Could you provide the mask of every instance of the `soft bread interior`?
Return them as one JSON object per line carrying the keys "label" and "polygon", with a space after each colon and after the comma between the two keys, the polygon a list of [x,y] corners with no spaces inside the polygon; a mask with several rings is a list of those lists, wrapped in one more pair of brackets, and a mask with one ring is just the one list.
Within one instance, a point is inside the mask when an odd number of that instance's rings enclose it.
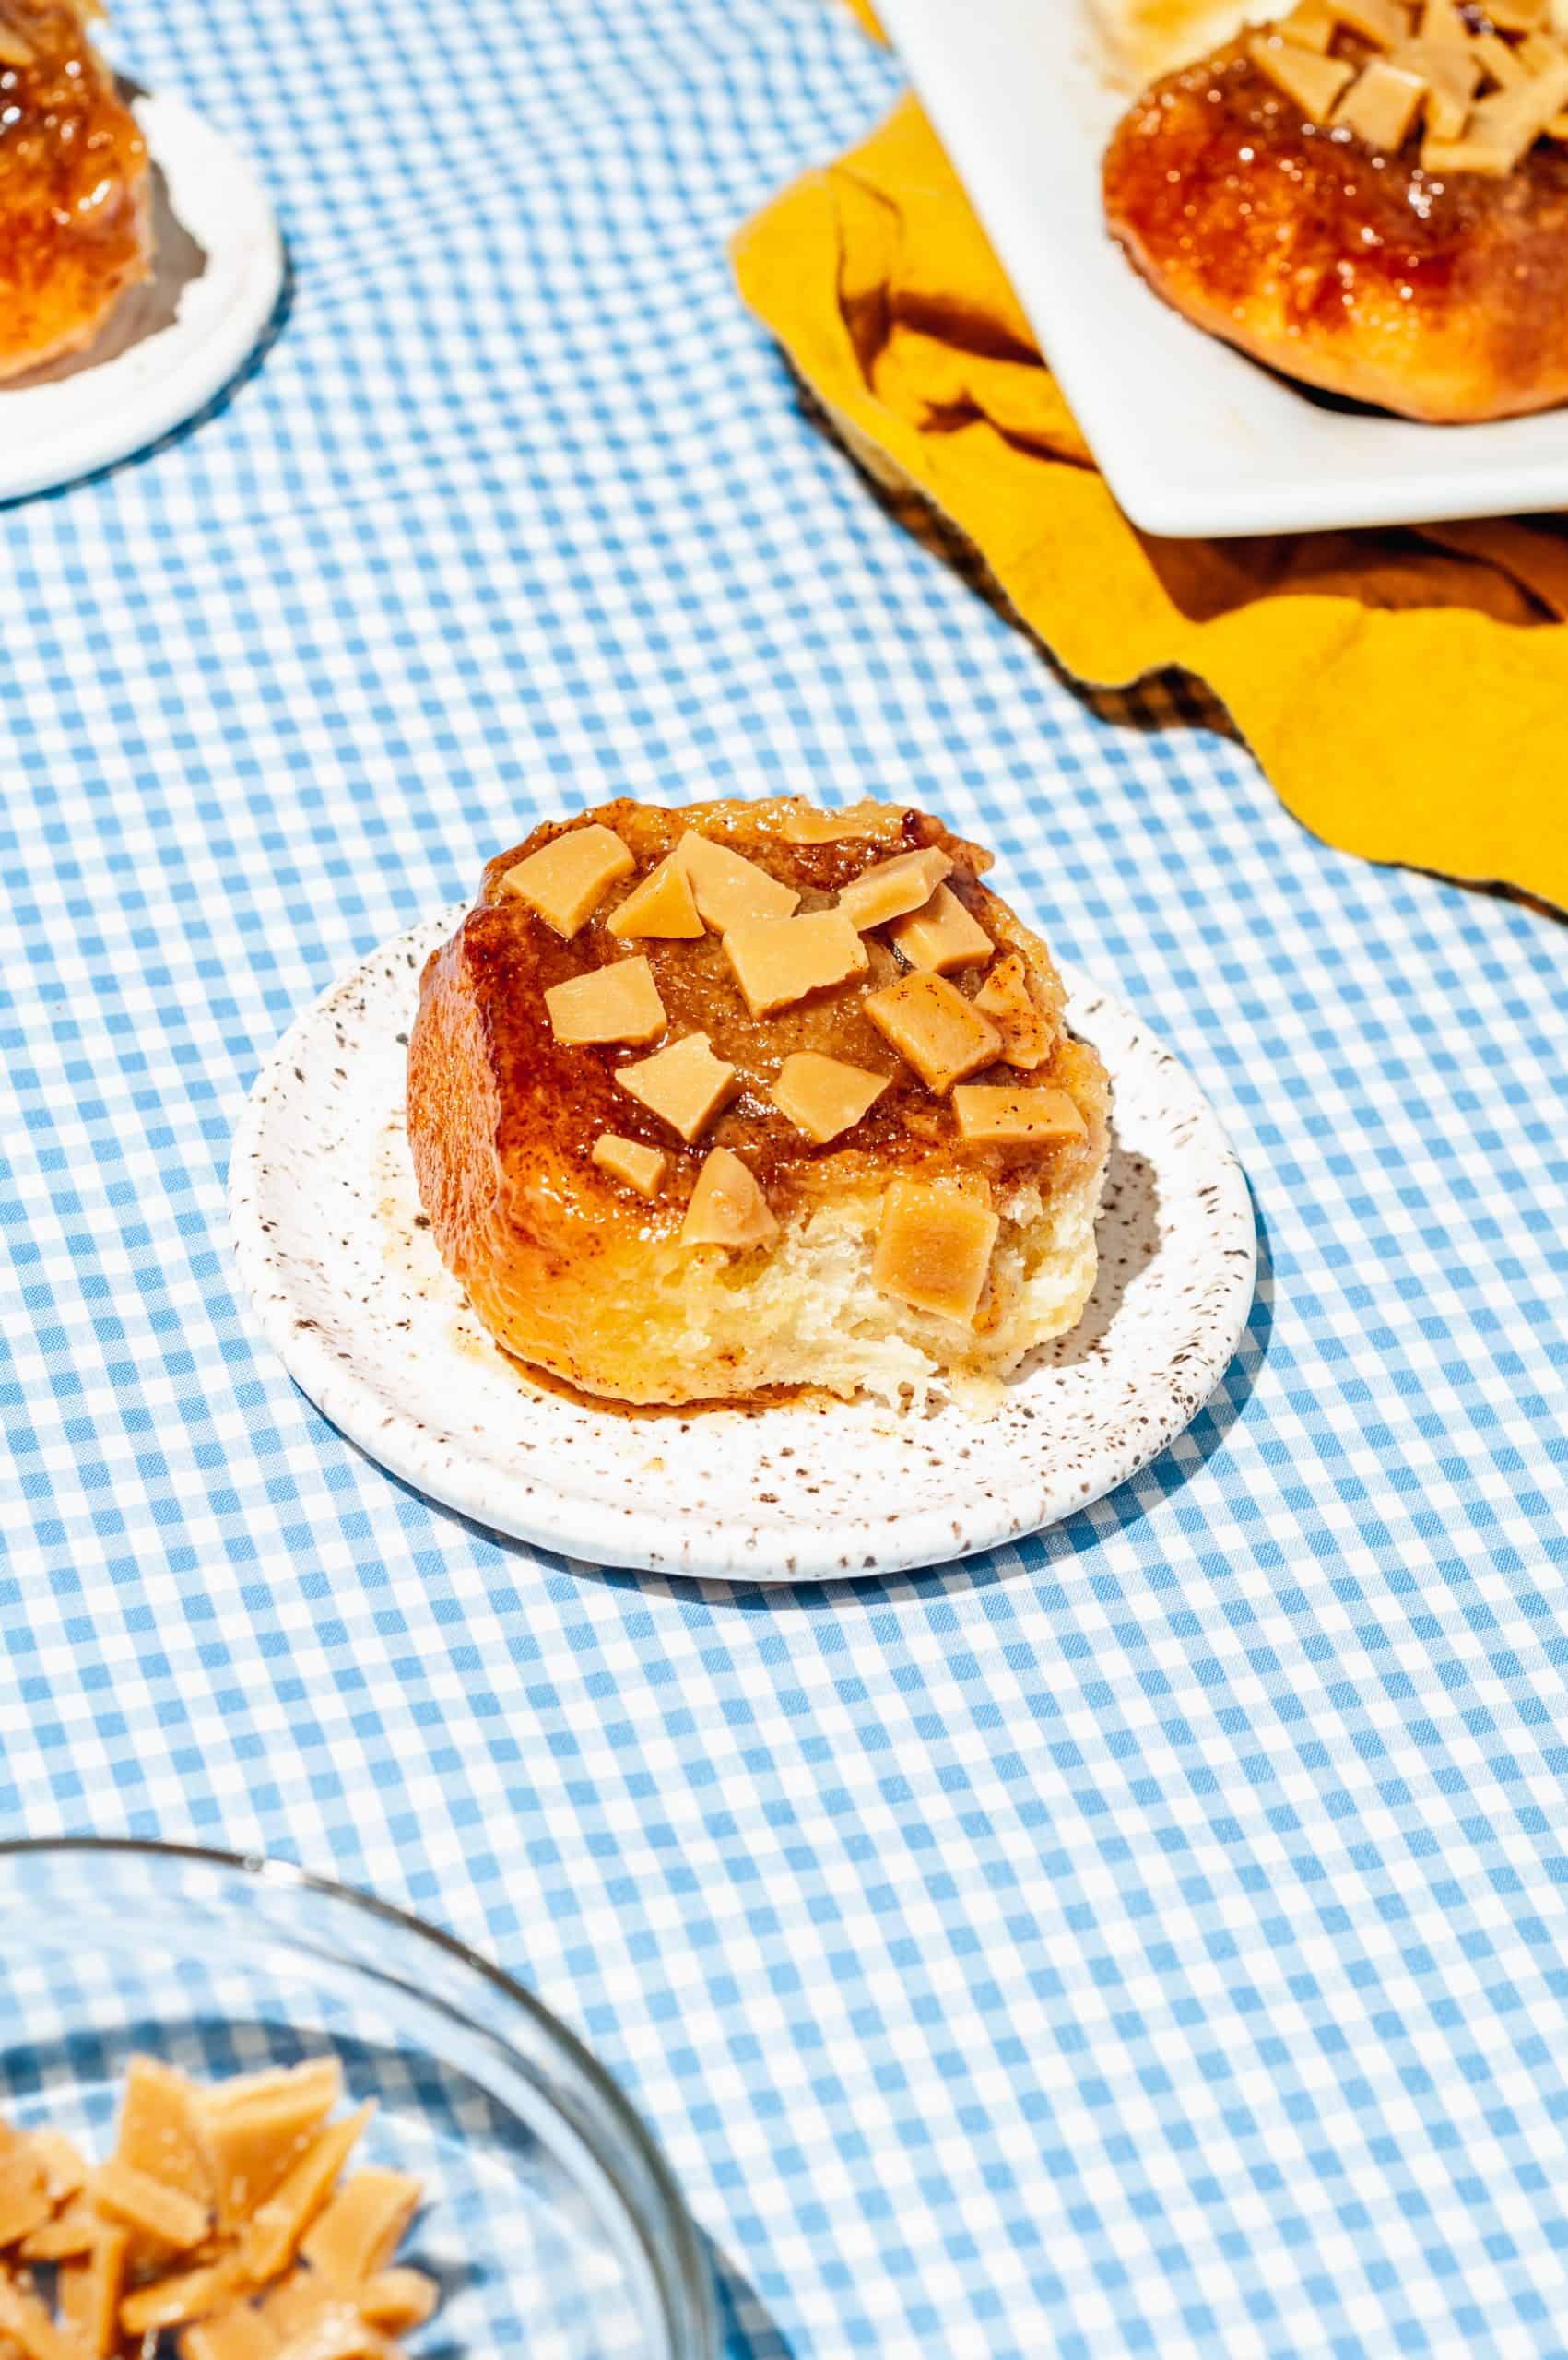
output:
{"label": "soft bread interior", "polygon": [[871,1280],[880,1196],[852,1196],[796,1215],[767,1252],[732,1257],[688,1255],[663,1334],[643,1335],[664,1363],[663,1379],[678,1370],[741,1370],[756,1386],[809,1385],[848,1397],[861,1390],[891,1404],[927,1406],[937,1398],[958,1396],[980,1407],[1035,1346],[1075,1327],[1094,1284],[1097,1264],[1094,1230],[1103,1167],[1096,1163],[1079,1186],[1045,1206],[1034,1187],[1020,1187],[1004,1205],[980,1333],[890,1300]]}

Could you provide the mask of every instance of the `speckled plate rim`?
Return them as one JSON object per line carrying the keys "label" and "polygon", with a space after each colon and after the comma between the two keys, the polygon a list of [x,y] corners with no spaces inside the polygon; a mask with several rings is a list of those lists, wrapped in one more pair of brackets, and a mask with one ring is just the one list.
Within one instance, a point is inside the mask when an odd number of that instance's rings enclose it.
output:
{"label": "speckled plate rim", "polygon": [[[256,1324],[295,1382],[330,1422],[387,1470],[427,1496],[495,1531],[587,1564],[754,1584],[813,1582],[937,1566],[1018,1540],[1099,1500],[1149,1463],[1183,1431],[1220,1382],[1244,1329],[1256,1278],[1256,1227],[1245,1178],[1213,1110],[1186,1068],[1119,1000],[1068,973],[1069,1019],[1105,1056],[1118,1099],[1134,1094],[1154,1175],[1168,1186],[1180,1166],[1191,1215],[1179,1238],[1161,1242],[1164,1286],[1192,1311],[1161,1365],[1128,1366],[1126,1401],[1090,1452],[1041,1476],[1009,1460],[1007,1488],[986,1490],[957,1455],[993,1430],[992,1421],[953,1428],[953,1491],[938,1505],[836,1518],[830,1526],[733,1512],[733,1500],[753,1495],[734,1458],[743,1434],[759,1454],[779,1412],[724,1413],[730,1502],[723,1515],[675,1516],[639,1505],[633,1456],[648,1448],[640,1421],[572,1406],[614,1456],[624,1448],[630,1504],[499,1469],[437,1420],[438,1405],[461,1398],[466,1370],[457,1353],[430,1370],[417,1419],[390,1405],[373,1360],[332,1343],[324,1322],[320,1233],[307,1232],[296,1257],[288,1236],[303,1193],[277,1181],[280,1143],[323,1136],[324,1092],[312,1092],[309,1075],[320,1056],[350,1058],[356,1032],[376,1043],[405,1042],[423,963],[463,915],[459,906],[380,947],[297,1019],[258,1076],[236,1129],[230,1166],[230,1240]],[[536,1446],[565,1455],[571,1434],[548,1433],[559,1404],[517,1379],[521,1419],[540,1422]],[[819,1412],[825,1451],[842,1457],[853,1412]],[[364,1315],[345,1283],[335,1304],[342,1332],[352,1338]],[[362,1182],[367,1208],[375,1187],[368,1150]],[[454,1310],[465,1305],[458,1283],[442,1274]]]}
{"label": "speckled plate rim", "polygon": [[143,451],[197,413],[236,375],[262,336],[282,290],[286,259],[277,222],[258,176],[237,146],[175,95],[141,92],[132,103],[153,162],[162,171],[175,220],[206,255],[203,270],[179,290],[177,313],[170,323],[101,361],[85,352],[79,365],[50,381],[0,385],[0,502],[59,488]]}

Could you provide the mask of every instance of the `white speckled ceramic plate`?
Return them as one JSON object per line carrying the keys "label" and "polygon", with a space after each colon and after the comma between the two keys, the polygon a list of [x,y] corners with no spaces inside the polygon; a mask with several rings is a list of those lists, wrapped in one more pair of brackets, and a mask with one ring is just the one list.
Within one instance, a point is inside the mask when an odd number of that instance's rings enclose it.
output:
{"label": "white speckled ceramic plate", "polygon": [[237,1130],[230,1168],[230,1215],[237,1263],[263,1329],[301,1388],[360,1447],[414,1487],[498,1530],[594,1564],[746,1580],[804,1581],[930,1565],[1018,1538],[1095,1500],[1147,1463],[1187,1424],[1231,1362],[1253,1298],[1256,1237],[1247,1186],[1214,1114],[1185,1068],[1122,1005],[1089,985],[1073,987],[1069,1018],[1105,1056],[1115,1092],[1115,1137],[1100,1231],[1101,1277],[1080,1328],[1038,1354],[987,1420],[953,1408],[902,1419],[876,1405],[806,1401],[753,1411],[608,1413],[538,1386],[493,1346],[435,1252],[419,1209],[403,1125],[406,1049],[422,962],[459,921],[454,910],[378,950],[296,1022],[258,1080]]}
{"label": "white speckled ceramic plate", "polygon": [[272,210],[248,162],[230,143],[175,98],[137,93],[132,102],[153,163],[155,267],[150,282],[123,296],[93,346],[65,360],[0,386],[0,501],[60,486],[140,451],[201,409],[240,369],[268,324],[283,284],[283,253]]}

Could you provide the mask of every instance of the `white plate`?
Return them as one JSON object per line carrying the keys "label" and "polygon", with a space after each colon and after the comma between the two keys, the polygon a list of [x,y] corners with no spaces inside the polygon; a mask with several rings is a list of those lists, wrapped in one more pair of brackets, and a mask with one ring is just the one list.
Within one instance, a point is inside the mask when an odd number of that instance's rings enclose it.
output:
{"label": "white plate", "polygon": [[0,387],[0,501],[54,488],[141,451],[195,413],[234,376],[259,339],[276,307],[283,281],[283,251],[273,214],[253,170],[232,146],[175,98],[140,94],[133,101],[155,170],[155,270],[152,281],[122,298],[94,344],[77,356]]}
{"label": "white plate", "polygon": [[878,0],[879,13],[990,237],[1111,489],[1132,521],[1151,534],[1220,536],[1415,523],[1554,509],[1568,504],[1568,411],[1469,427],[1432,427],[1327,407],[1194,327],[1163,304],[1133,271],[1104,229],[1100,190],[1101,155],[1126,98],[1107,89],[1096,64],[1081,0]]}
{"label": "white plate", "polygon": [[1253,1299],[1256,1239],[1248,1189],[1215,1115],[1186,1070],[1116,1001],[1081,984],[1071,997],[1071,1021],[1102,1050],[1114,1078],[1116,1136],[1100,1233],[1101,1280],[1079,1330],[1040,1354],[995,1417],[980,1422],[954,1408],[904,1420],[874,1406],[807,1403],[747,1411],[607,1413],[536,1386],[491,1343],[438,1257],[419,1210],[403,1122],[406,1050],[422,963],[463,914],[454,910],[380,950],[296,1021],[258,1079],[236,1132],[230,1165],[230,1221],[235,1257],[261,1328],[302,1390],[361,1448],[411,1485],[495,1529],[595,1564],[757,1581],[801,1581],[932,1564],[1015,1539],[1096,1499],[1149,1460],[1189,1422],[1230,1363]]}

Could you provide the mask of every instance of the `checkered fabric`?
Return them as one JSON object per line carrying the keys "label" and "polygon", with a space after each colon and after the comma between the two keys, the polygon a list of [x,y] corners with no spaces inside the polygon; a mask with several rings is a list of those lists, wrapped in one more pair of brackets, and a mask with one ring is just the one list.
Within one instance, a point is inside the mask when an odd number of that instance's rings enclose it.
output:
{"label": "checkered fabric", "polygon": [[[776,185],[861,133],[895,91],[897,66],[819,0],[124,0],[114,46],[148,84],[183,90],[260,158],[290,241],[293,292],[275,342],[226,401],[138,463],[0,514],[0,779],[4,787],[0,1124],[8,1565],[0,1578],[0,1829],[131,1831],[291,1854],[427,1914],[525,1976],[598,2050],[655,2127],[711,2242],[734,2356],[1057,2355],[1540,2354],[1568,2351],[1568,1540],[1565,1537],[1568,934],[1523,907],[1338,857],[1300,832],[1211,710],[1183,689],[1085,701],[889,514],[804,414],[784,367],[732,295],[724,240]],[[1039,1540],[922,1577],[762,1595],[615,1575],[499,1541],[400,1489],[326,1427],[250,1338],[223,1239],[227,1142],[251,1079],[289,1015],[362,951],[470,888],[484,856],[562,803],[784,790],[931,799],[984,839],[1062,952],[1130,998],[1189,1061],[1224,1113],[1256,1191],[1264,1268],[1249,1337],[1213,1406],[1147,1474]]]}

